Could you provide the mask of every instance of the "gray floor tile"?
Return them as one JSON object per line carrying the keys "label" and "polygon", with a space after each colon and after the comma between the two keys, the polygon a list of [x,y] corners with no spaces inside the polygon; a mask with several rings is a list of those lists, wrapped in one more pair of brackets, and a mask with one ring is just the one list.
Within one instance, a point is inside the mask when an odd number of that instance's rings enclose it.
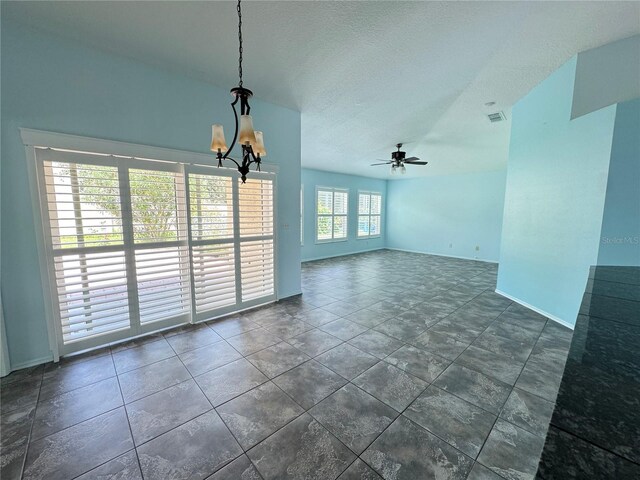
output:
{"label": "gray floor tile", "polygon": [[177,354],[192,350],[221,341],[222,338],[210,328],[200,328],[177,335],[167,337],[168,342]]}
{"label": "gray floor tile", "polygon": [[228,338],[227,341],[230,344],[239,352],[244,356],[249,355],[270,346],[280,342],[280,338],[270,333],[265,329],[262,328],[249,331],[239,335]]}
{"label": "gray floor tile", "polygon": [[489,469],[476,461],[470,473],[466,480],[502,480],[503,477],[498,476],[497,474],[493,472]]}
{"label": "gray floor tile", "polygon": [[476,346],[497,354],[509,357],[518,362],[526,362],[532,350],[533,346],[532,342],[520,342],[502,337],[489,333],[483,333],[473,342],[473,346]]}
{"label": "gray floor tile", "polygon": [[355,312],[344,317],[348,320],[361,325],[368,328],[372,328],[394,317],[393,315],[378,311],[367,309],[369,308],[364,308]]}
{"label": "gray floor tile", "polygon": [[405,409],[408,405],[424,391],[428,384],[422,380],[399,369],[392,365],[385,362],[380,362],[353,380],[353,383],[383,402],[400,412]]}
{"label": "gray floor tile", "polygon": [[497,415],[506,401],[511,389],[509,385],[474,371],[458,365],[454,364],[446,369],[433,384],[477,406]]}
{"label": "gray floor tile", "polygon": [[132,449],[133,444],[124,408],[121,407],[36,441],[30,444],[25,466],[24,479],[66,480],[84,473]]}
{"label": "gray floor tile", "polygon": [[300,334],[313,328],[311,325],[295,318],[283,319],[265,328],[271,333],[282,339],[287,339]]}
{"label": "gray floor tile", "polygon": [[539,333],[528,330],[519,326],[498,321],[494,321],[486,330],[486,332],[506,338],[515,341],[529,343],[535,343]]}
{"label": "gray floor tile", "polygon": [[211,409],[211,405],[194,380],[189,380],[141,399],[127,405],[126,409],[135,445],[140,445],[202,414]]}
{"label": "gray floor tile", "polygon": [[191,375],[196,376],[234,361],[242,357],[235,349],[225,342],[219,342],[214,344],[180,354],[179,357],[191,374]]}
{"label": "gray floor tile", "polygon": [[315,361],[311,360],[273,379],[273,382],[292,398],[301,406],[306,410],[312,407],[345,384],[347,380]]}
{"label": "gray floor tile", "polygon": [[269,378],[273,378],[295,367],[308,360],[310,358],[301,351],[285,342],[281,342],[246,357],[251,363]]}
{"label": "gray floor tile", "polygon": [[356,459],[356,461],[340,476],[338,480],[383,480],[380,476],[365,463],[361,459]]}
{"label": "gray floor tile", "polygon": [[65,364],[61,363],[51,367],[51,369],[45,372],[42,381],[42,388],[40,392],[40,400],[47,399],[65,392],[91,384],[115,376],[116,373],[111,355],[104,355],[99,357],[86,360],[81,362]]}
{"label": "gray floor tile", "polygon": [[485,328],[476,328],[455,318],[455,312],[431,327],[430,327],[429,332],[447,335],[457,340],[468,344],[474,341],[482,332]]}
{"label": "gray floor tile", "polygon": [[106,412],[122,405],[123,401],[117,378],[113,377],[39,402],[33,426],[31,441],[41,438]]}
{"label": "gray floor tile", "polygon": [[447,359],[410,345],[404,345],[383,360],[427,382],[432,382],[448,367],[451,361]]}
{"label": "gray floor tile", "polygon": [[1,378],[0,379],[0,387],[4,387],[10,384],[23,380],[41,378],[44,371],[44,364],[26,368],[16,370]]}
{"label": "gray floor tile", "polygon": [[246,450],[255,445],[305,411],[288,397],[277,387],[273,383],[269,382],[246,393],[220,406],[216,409],[242,447]]}
{"label": "gray floor tile", "polygon": [[[371,466],[385,479],[404,480],[427,479],[433,478],[451,480],[464,480],[471,469],[473,464],[473,460],[435,436],[401,416],[362,454],[361,458]],[[406,448],[409,444],[413,448]]]}
{"label": "gray floor tile", "polygon": [[209,480],[263,480],[262,477],[246,455],[242,455],[229,464],[224,467],[207,479]]}
{"label": "gray floor tile", "polygon": [[111,353],[116,353],[120,351],[125,350],[136,347],[155,342],[164,339],[164,333],[158,332],[156,333],[147,335],[139,336],[129,340],[121,342],[115,342],[110,345]]}
{"label": "gray floor tile", "polygon": [[[31,427],[35,414],[35,403],[10,412],[2,415],[0,419],[0,478],[15,479],[21,478],[23,464],[27,449]],[[7,388],[6,385],[1,388]]]}
{"label": "gray floor tile", "polygon": [[395,317],[409,309],[393,303],[391,303],[384,300],[367,307],[367,308],[372,311],[380,314],[386,316],[386,320]]}
{"label": "gray floor tile", "polygon": [[545,437],[554,408],[554,404],[528,392],[514,388],[503,408],[500,417],[534,434]]}
{"label": "gray floor tile", "polygon": [[543,398],[551,402],[555,402],[562,378],[562,373],[548,369],[539,365],[531,364],[528,362],[523,369],[514,387],[516,387]]}
{"label": "gray floor tile", "polygon": [[138,369],[119,375],[119,379],[120,387],[126,404],[136,400],[182,382],[190,378],[189,372],[186,369],[178,357],[172,357]]}
{"label": "gray floor tile", "polygon": [[314,329],[309,331],[288,340],[286,341],[309,356],[314,357],[342,343],[340,339],[318,329]]}
{"label": "gray floor tile", "polygon": [[341,317],[345,316],[354,312],[361,309],[362,307],[346,301],[340,300],[333,303],[327,304],[321,307],[323,309]]}
{"label": "gray floor tile", "polygon": [[260,327],[259,325],[247,318],[237,315],[232,316],[210,321],[208,324],[218,335],[225,339]]}
{"label": "gray floor tile", "polygon": [[[301,313],[297,317],[306,323],[316,327],[335,320],[341,317],[337,315],[320,308],[314,310]],[[330,301],[334,302],[335,298]]]}
{"label": "gray floor tile", "polygon": [[198,384],[214,407],[226,402],[268,381],[268,378],[245,359],[242,358],[196,377],[195,378]]}
{"label": "gray floor tile", "polygon": [[349,321],[344,318],[340,318],[332,322],[327,323],[319,327],[319,329],[336,337],[344,341],[346,341],[368,330],[367,328],[357,323]]}
{"label": "gray floor tile", "polygon": [[144,478],[148,480],[160,480],[203,479],[215,472],[235,458],[242,454],[242,450],[216,412],[212,410],[148,442],[137,448],[139,458]]}
{"label": "gray floor tile", "polygon": [[349,343],[353,346],[380,359],[384,358],[402,346],[402,342],[397,339],[388,336],[376,331],[369,330],[349,340]]}
{"label": "gray floor tile", "polygon": [[533,479],[536,473],[540,456],[544,443],[544,438],[532,434],[499,418],[490,434],[478,458],[479,462],[501,476],[509,480],[522,480]]}
{"label": "gray floor tile", "polygon": [[428,328],[421,321],[401,319],[398,317],[388,320],[374,328],[377,331],[384,334],[402,341],[403,342],[416,337],[423,333]]}
{"label": "gray floor tile", "polygon": [[455,360],[455,363],[477,371],[491,377],[512,385],[515,383],[524,365],[524,362],[519,362],[509,357],[494,353],[471,345]]}
{"label": "gray floor tile", "polygon": [[344,343],[316,357],[316,360],[348,380],[351,380],[378,362],[378,358],[354,347],[346,343]]}
{"label": "gray floor tile", "polygon": [[467,455],[473,458],[477,456],[494,424],[496,416],[434,386],[431,386],[410,405],[404,413],[407,417],[436,435]]}
{"label": "gray floor tile", "polygon": [[113,480],[142,480],[142,476],[139,465],[137,456],[135,450],[132,450],[80,476],[75,480],[102,480],[106,479]]}
{"label": "gray floor tile", "polygon": [[411,344],[419,348],[422,348],[430,352],[451,360],[455,360],[468,346],[469,344],[455,339],[449,336],[427,330],[427,331],[415,338],[408,341]]}
{"label": "gray floor tile", "polygon": [[265,480],[277,479],[334,480],[354,461],[355,455],[349,450],[308,414],[304,414],[249,451],[248,455]]}
{"label": "gray floor tile", "polygon": [[113,355],[113,360],[118,374],[149,365],[176,355],[174,351],[166,340],[159,340],[159,341],[146,344],[136,347],[120,351]]}
{"label": "gray floor tile", "polygon": [[0,391],[0,410],[3,415],[12,411],[22,409],[37,402],[41,384],[41,378],[37,377],[35,378],[28,378],[3,387]]}
{"label": "gray floor tile", "polygon": [[391,408],[352,384],[348,384],[312,408],[309,413],[356,454],[362,453],[392,422],[399,414]]}

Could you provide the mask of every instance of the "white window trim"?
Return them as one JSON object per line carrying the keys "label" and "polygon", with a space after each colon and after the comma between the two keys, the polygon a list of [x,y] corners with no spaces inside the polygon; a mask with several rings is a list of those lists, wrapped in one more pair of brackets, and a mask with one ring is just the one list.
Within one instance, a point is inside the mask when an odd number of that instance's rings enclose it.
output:
{"label": "white window trim", "polygon": [[[382,221],[383,201],[383,196],[381,192],[364,190],[358,190],[358,198],[357,205],[358,209],[356,225],[356,240],[364,240],[380,238],[382,235]],[[379,216],[375,214],[371,214],[371,200],[369,203],[369,215],[361,215],[359,212],[359,207],[360,195],[379,195],[381,200],[380,203],[380,233],[375,235],[360,235],[358,230],[359,218],[361,216],[367,216],[370,218],[373,216]]]}
{"label": "white window trim", "polygon": [[[329,243],[344,242],[349,240],[349,211],[350,193],[349,189],[336,187],[326,187],[317,185],[315,191],[314,205],[315,213],[315,244],[324,244]],[[336,215],[332,213],[331,215],[318,215],[318,191],[331,191],[334,193],[338,192],[347,194],[347,213],[343,215],[342,214]],[[332,239],[318,239],[318,216],[329,216],[333,217],[337,216],[346,218],[346,229],[347,235],[343,238],[333,238],[334,231],[332,227]],[[335,195],[334,198],[334,205],[335,203]],[[333,212],[333,205],[332,210]]]}
{"label": "white window trim", "polygon": [[[51,269],[53,254],[51,243],[47,241],[49,233],[43,219],[41,194],[43,189],[38,173],[38,162],[35,150],[45,148],[78,152],[97,152],[105,156],[105,160],[115,157],[125,157],[130,165],[150,168],[150,163],[155,163],[158,168],[167,170],[182,169],[186,171],[215,172],[219,175],[227,175],[237,178],[236,168],[217,167],[211,155],[201,153],[108,140],[25,128],[20,128],[20,133],[25,150],[38,255],[39,267],[44,298],[45,317],[50,348],[54,362],[58,362],[61,355],[73,352],[61,349],[60,333],[54,300],[55,274]],[[277,218],[277,178],[278,166],[273,164],[262,164],[260,172],[250,172],[257,176],[273,179],[273,195],[274,291],[272,297],[245,302],[240,306],[217,312],[216,317],[243,310],[279,299],[277,288],[279,282]],[[124,339],[112,339],[106,335],[93,345],[84,345],[86,349]],[[187,322],[194,323],[215,318],[198,319],[192,314]],[[145,335],[164,328],[158,327],[153,330],[139,332]]]}

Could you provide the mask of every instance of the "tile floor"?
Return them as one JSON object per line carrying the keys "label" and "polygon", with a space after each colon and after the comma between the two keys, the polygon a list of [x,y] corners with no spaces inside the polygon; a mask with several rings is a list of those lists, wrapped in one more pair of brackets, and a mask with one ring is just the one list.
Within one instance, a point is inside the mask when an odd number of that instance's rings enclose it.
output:
{"label": "tile floor", "polygon": [[227,479],[465,479],[529,479],[535,474],[571,338],[571,331],[494,293],[497,266],[486,263],[390,251],[381,251],[308,263],[302,267],[303,296],[210,323],[183,327],[53,364],[18,371],[2,379],[1,406],[1,479]]}

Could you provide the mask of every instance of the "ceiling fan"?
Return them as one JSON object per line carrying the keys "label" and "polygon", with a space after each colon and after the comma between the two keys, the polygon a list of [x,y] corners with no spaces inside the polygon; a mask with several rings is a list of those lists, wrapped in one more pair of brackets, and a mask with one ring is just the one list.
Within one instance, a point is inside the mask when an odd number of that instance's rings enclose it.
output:
{"label": "ceiling fan", "polygon": [[429,162],[424,161],[420,161],[420,159],[416,157],[411,157],[405,158],[406,152],[400,150],[403,144],[398,142],[397,147],[397,151],[391,152],[391,160],[380,163],[371,164],[371,166],[387,165],[391,165],[391,174],[394,175],[398,172],[402,175],[406,174],[406,169],[405,164],[414,165],[425,165]]}

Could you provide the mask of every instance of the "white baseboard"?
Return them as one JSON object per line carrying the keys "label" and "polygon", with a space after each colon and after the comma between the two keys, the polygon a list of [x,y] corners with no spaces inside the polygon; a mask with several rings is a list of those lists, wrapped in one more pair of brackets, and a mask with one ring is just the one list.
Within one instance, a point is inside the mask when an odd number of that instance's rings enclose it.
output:
{"label": "white baseboard", "polygon": [[564,320],[545,311],[527,303],[498,289],[495,289],[495,292],[515,302],[548,318],[574,331],[575,324],[571,324]]}
{"label": "white baseboard", "polygon": [[447,255],[439,253],[434,253],[422,251],[413,250],[405,249],[398,248],[386,247],[387,250],[391,250],[412,253],[430,255],[451,258],[476,261],[487,263],[497,264],[497,261],[482,259],[466,257],[462,256],[451,255]]}
{"label": "white baseboard", "polygon": [[326,259],[330,258],[334,258],[351,255],[355,255],[360,253],[364,253],[386,249],[386,247],[378,247],[370,249],[354,251],[352,252],[338,254],[332,255],[328,255],[310,258],[306,258],[301,260],[302,263],[313,261]]}

